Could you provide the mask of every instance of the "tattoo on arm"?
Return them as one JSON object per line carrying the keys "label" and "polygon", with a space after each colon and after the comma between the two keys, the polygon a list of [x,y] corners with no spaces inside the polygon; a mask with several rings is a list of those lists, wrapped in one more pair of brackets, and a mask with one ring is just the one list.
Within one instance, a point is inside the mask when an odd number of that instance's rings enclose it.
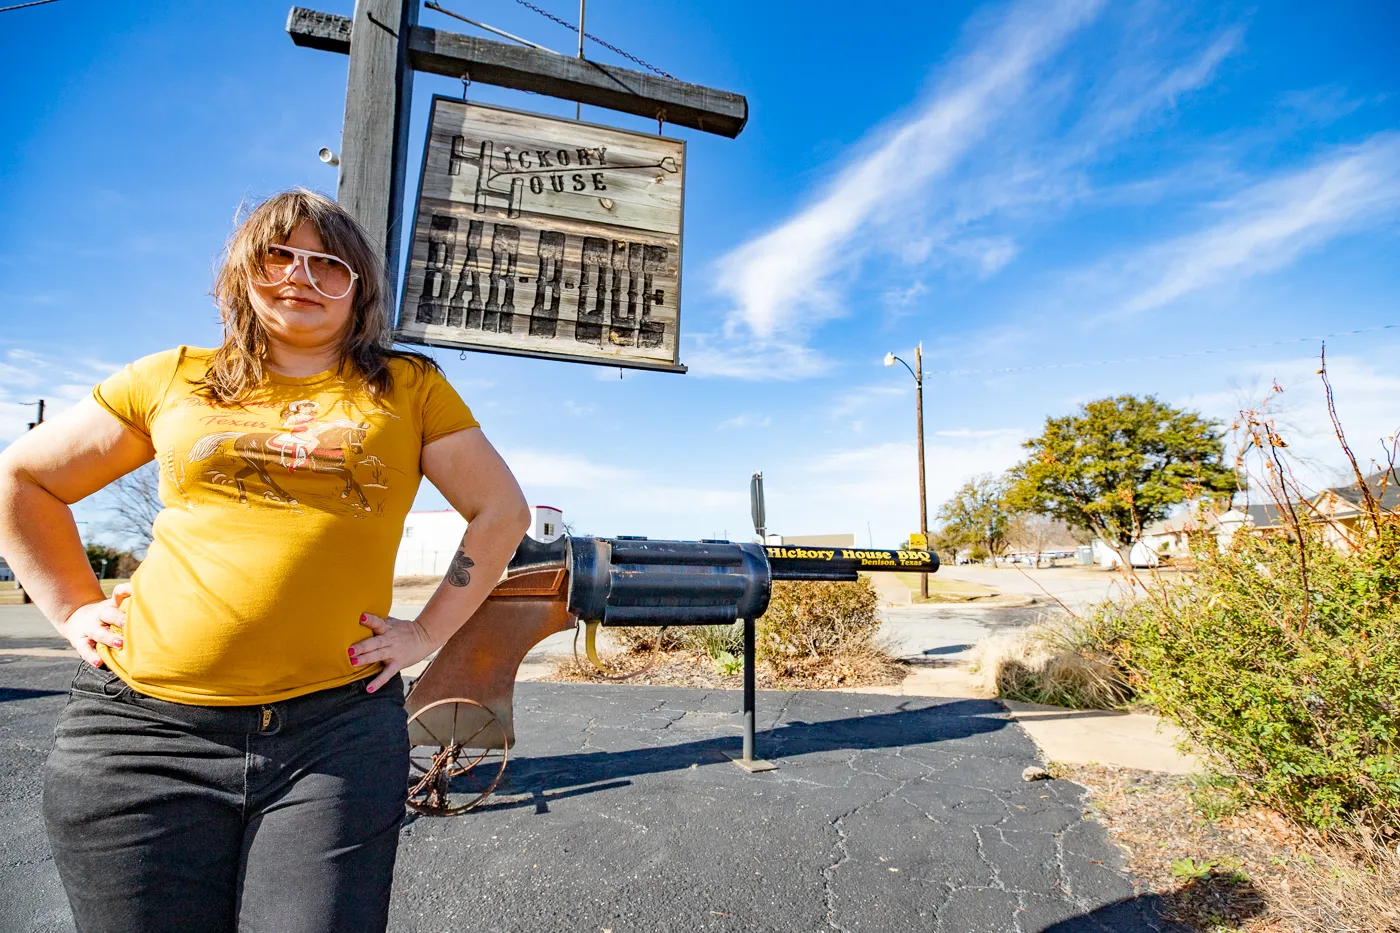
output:
{"label": "tattoo on arm", "polygon": [[454,556],[446,573],[446,579],[448,583],[456,587],[465,587],[470,584],[471,580],[470,568],[475,566],[474,561],[463,550],[459,549]]}

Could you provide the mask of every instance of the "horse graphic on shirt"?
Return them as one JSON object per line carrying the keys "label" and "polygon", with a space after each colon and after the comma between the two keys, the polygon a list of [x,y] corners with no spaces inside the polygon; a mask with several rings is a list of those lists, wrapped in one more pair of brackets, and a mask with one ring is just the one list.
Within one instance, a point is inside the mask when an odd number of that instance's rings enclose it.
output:
{"label": "horse graphic on shirt", "polygon": [[340,495],[343,500],[354,494],[360,508],[370,512],[371,506],[348,464],[348,454],[363,454],[363,440],[369,429],[369,423],[342,419],[325,422],[315,421],[315,402],[297,402],[283,411],[283,433],[256,433],[222,432],[204,435],[192,447],[187,458],[190,463],[198,463],[208,459],[230,442],[234,458],[242,461],[243,466],[232,473],[242,504],[247,502],[245,480],[256,475],[276,496],[292,505],[298,504],[297,500],[280,486],[269,470],[275,464],[291,473],[304,469],[341,478],[346,485]]}

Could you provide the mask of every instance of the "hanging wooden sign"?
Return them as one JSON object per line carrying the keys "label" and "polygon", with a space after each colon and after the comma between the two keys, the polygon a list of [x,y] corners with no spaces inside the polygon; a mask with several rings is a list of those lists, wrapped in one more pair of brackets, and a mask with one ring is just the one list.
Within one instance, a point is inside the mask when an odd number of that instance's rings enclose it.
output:
{"label": "hanging wooden sign", "polygon": [[680,264],[686,144],[679,140],[438,97],[434,97],[396,339],[413,343],[626,367],[685,372],[679,361]]}

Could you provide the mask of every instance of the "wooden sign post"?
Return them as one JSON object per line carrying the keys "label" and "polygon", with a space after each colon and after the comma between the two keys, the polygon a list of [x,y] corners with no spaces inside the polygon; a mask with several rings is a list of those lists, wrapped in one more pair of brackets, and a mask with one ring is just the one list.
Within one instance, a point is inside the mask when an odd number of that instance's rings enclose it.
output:
{"label": "wooden sign post", "polygon": [[[299,46],[349,54],[350,60],[340,158],[338,199],[369,233],[382,241],[391,288],[397,284],[409,143],[408,132],[414,70],[549,95],[734,138],[747,122],[748,106],[742,95],[527,47],[514,46],[418,25],[418,0],[357,0],[353,19],[296,7],[290,11],[286,31]],[[655,332],[631,334],[628,353],[607,352],[609,365],[628,365],[683,372],[678,359],[678,336],[673,325],[659,348],[651,345]],[[675,286],[662,301],[651,304],[652,316],[678,313],[679,239],[675,254],[662,263]],[[405,339],[437,343],[427,331],[416,331],[418,312],[399,313]],[[647,267],[647,234],[671,235],[665,225],[655,229],[637,226],[639,247],[640,264]],[[602,362],[603,344],[582,353],[583,361]],[[480,339],[449,344],[488,349]],[[609,268],[617,262],[615,246],[608,254]],[[654,251],[651,260],[653,281],[658,271]],[[628,252],[623,265],[630,274],[632,261]],[[673,306],[662,312],[668,296]],[[497,344],[495,352],[512,352]],[[571,354],[540,353],[561,358]],[[580,267],[584,264],[580,237]],[[683,147],[677,167],[683,166]]]}

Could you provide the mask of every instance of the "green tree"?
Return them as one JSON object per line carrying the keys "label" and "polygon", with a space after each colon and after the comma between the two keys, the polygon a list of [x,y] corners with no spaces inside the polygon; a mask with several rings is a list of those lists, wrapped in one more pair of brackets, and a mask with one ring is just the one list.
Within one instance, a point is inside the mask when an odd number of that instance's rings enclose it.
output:
{"label": "green tree", "polygon": [[94,573],[100,578],[113,576],[122,553],[113,547],[89,542],[85,547],[86,555]]}
{"label": "green tree", "polygon": [[1199,413],[1172,408],[1153,397],[1123,396],[1092,401],[1070,416],[1048,419],[1041,435],[1023,443],[1030,455],[1011,471],[1007,500],[1013,510],[1049,515],[1099,536],[1117,552],[1124,568],[1131,572],[1130,552],[1146,525],[1165,517],[1173,506],[1199,498],[1228,500],[1238,486],[1235,472],[1223,463],[1224,447],[1220,423],[1203,418]]}
{"label": "green tree", "polygon": [[983,550],[995,560],[1006,550],[1013,517],[1006,501],[1006,480],[1002,477],[984,474],[970,480],[941,505],[935,517],[942,524],[935,541],[943,548],[957,551],[962,549]]}

